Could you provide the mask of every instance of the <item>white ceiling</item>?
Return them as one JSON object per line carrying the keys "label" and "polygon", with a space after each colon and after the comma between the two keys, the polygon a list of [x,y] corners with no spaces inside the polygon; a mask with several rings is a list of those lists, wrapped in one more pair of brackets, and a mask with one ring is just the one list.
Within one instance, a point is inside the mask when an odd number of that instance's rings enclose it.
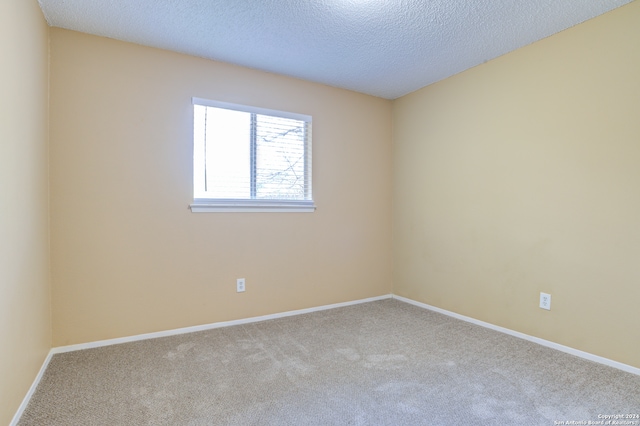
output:
{"label": "white ceiling", "polygon": [[627,0],[38,0],[49,25],[207,58],[348,89],[389,99],[393,99],[587,20],[631,1]]}

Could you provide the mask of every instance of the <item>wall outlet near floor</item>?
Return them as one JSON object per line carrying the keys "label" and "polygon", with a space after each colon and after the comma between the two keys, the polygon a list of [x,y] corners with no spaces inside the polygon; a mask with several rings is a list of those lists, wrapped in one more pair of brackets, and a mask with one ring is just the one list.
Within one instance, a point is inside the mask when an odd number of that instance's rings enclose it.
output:
{"label": "wall outlet near floor", "polygon": [[540,308],[548,310],[550,310],[551,300],[551,295],[546,293],[541,292],[540,295]]}
{"label": "wall outlet near floor", "polygon": [[237,281],[236,285],[237,287],[237,292],[244,292],[245,290],[245,278],[238,278]]}

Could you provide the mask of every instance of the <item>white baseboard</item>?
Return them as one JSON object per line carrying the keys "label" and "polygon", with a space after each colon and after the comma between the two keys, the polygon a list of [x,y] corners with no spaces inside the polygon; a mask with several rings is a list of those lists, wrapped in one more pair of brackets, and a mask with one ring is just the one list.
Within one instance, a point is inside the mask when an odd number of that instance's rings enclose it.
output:
{"label": "white baseboard", "polygon": [[458,319],[503,333],[529,341],[563,352],[585,359],[609,366],[617,369],[637,375],[640,375],[640,369],[632,366],[576,349],[553,342],[499,326],[462,315],[433,306],[400,296],[392,295],[394,299],[449,316]]}
{"label": "white baseboard", "polygon": [[400,296],[389,294],[381,296],[340,303],[261,316],[176,329],[85,343],[52,348],[46,358],[34,381],[13,418],[9,426],[16,426],[38,385],[53,355],[63,353],[124,343],[182,334],[231,326],[258,322],[315,312],[331,309],[392,298],[407,303],[497,331],[592,361],[640,376],[640,368],[635,367],[585,352],[549,341],[475,319]]}
{"label": "white baseboard", "polygon": [[143,340],[176,335],[231,326],[259,322],[274,319],[309,313],[353,305],[392,298],[393,294],[387,294],[382,296],[374,297],[352,301],[303,309],[247,318],[188,327],[144,334],[104,340],[66,346],[56,347],[51,350],[53,354],[64,353],[74,351]]}
{"label": "white baseboard", "polygon": [[392,294],[327,305],[261,316],[189,327],[157,332],[104,340],[80,344],[57,347],[51,349],[34,381],[13,418],[9,426],[16,426],[41,380],[44,373],[53,355],[63,353],[124,343],[156,338],[201,331],[224,327],[259,322],[269,320],[348,306],[392,298]]}
{"label": "white baseboard", "polygon": [[41,367],[35,379],[24,398],[22,402],[9,425],[10,426],[16,426],[41,380],[45,371],[46,370],[53,355],[52,349],[50,350]]}

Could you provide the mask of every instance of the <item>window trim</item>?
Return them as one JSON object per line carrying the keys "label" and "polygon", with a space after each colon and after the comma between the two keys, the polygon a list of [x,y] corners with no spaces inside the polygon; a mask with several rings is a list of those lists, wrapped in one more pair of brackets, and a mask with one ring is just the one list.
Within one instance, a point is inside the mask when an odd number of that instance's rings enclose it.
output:
{"label": "window trim", "polygon": [[[221,212],[314,212],[316,208],[313,200],[288,200],[266,199],[227,199],[195,198],[189,207],[193,213]],[[192,100],[192,105],[197,105],[220,108],[251,113],[280,117],[309,122],[309,128],[311,129],[312,117],[309,115],[294,113],[271,109],[263,108],[193,97]],[[305,156],[309,157],[310,153]]]}
{"label": "window trim", "polygon": [[274,200],[230,199],[196,199],[190,206],[191,211],[195,213],[220,212],[314,212],[316,207],[313,201]]}
{"label": "window trim", "polygon": [[274,115],[279,117],[312,122],[312,117],[309,115],[288,112],[279,110],[263,108],[239,104],[210,100],[202,98],[194,97],[192,99],[192,104],[233,110],[264,115]]}

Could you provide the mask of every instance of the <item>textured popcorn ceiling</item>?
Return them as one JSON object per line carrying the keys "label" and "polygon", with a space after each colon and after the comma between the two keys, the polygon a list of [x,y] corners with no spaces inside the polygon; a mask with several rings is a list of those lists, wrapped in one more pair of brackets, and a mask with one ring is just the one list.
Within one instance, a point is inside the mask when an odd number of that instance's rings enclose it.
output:
{"label": "textured popcorn ceiling", "polygon": [[38,0],[50,25],[231,63],[393,99],[587,20],[629,2],[631,0]]}

